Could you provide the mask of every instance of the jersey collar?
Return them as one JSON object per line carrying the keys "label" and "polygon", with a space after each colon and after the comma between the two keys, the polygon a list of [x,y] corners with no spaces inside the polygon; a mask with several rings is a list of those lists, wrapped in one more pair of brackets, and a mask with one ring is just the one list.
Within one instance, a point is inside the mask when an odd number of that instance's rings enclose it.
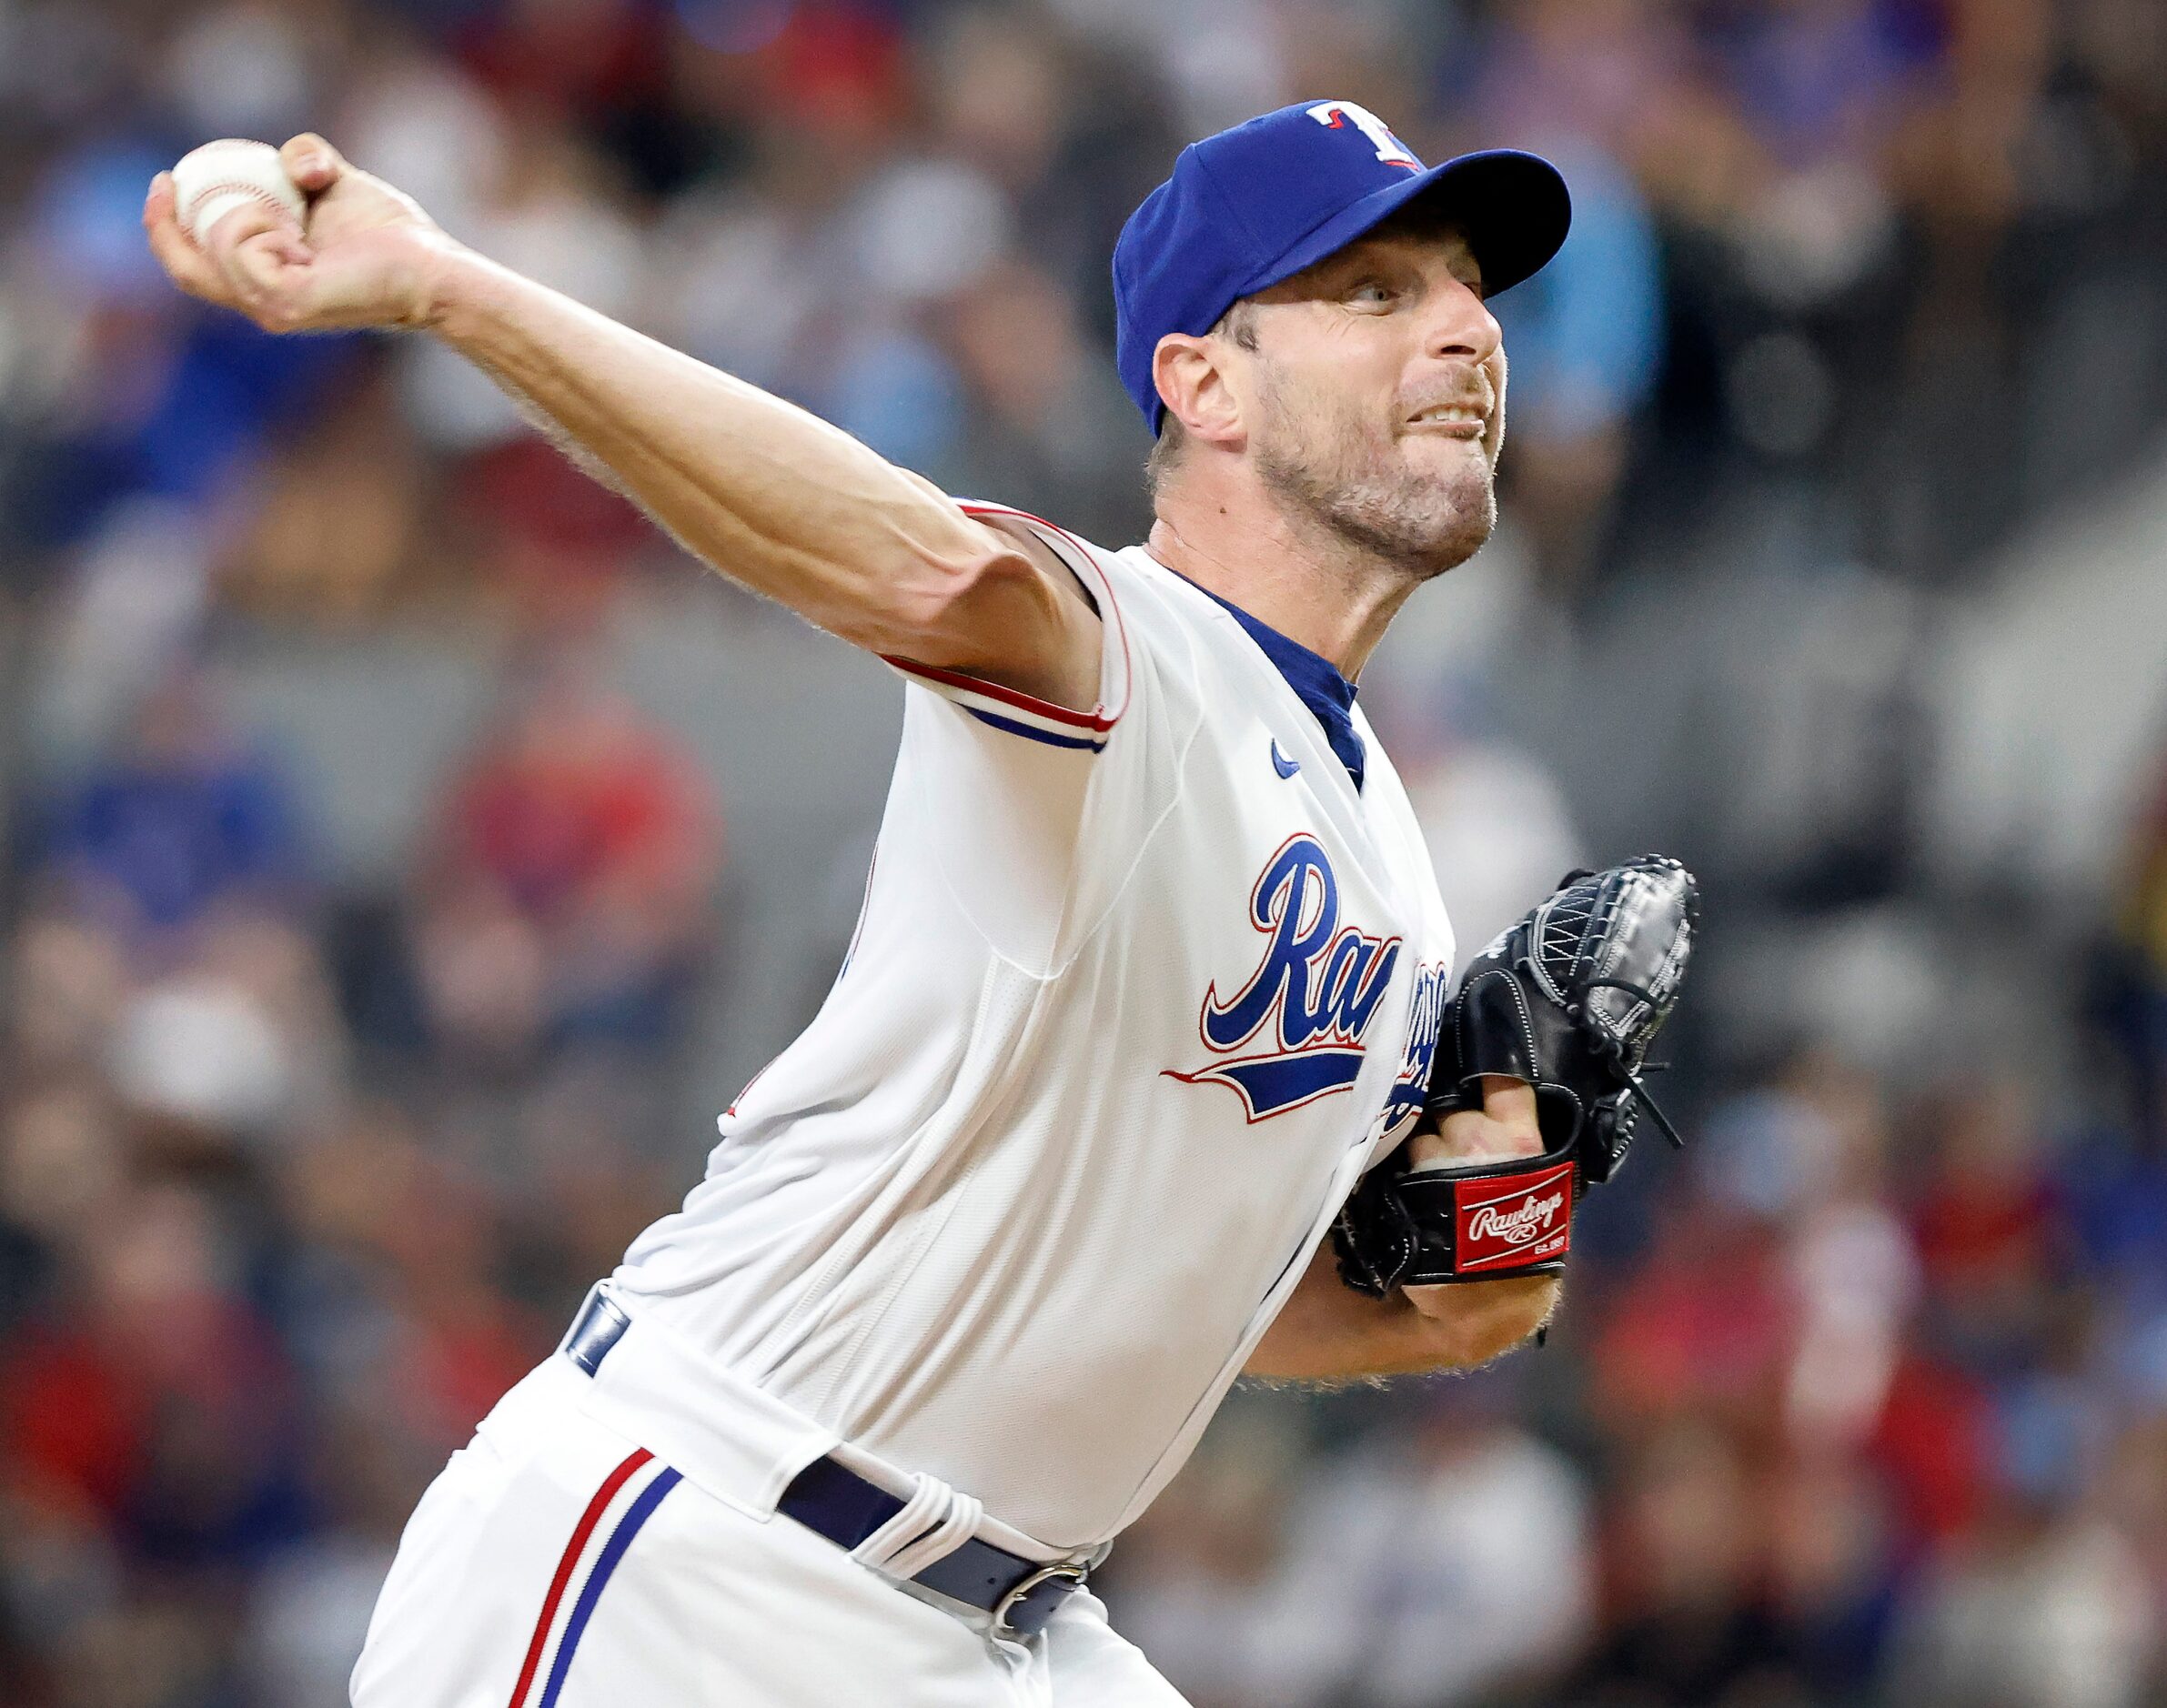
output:
{"label": "jersey collar", "polygon": [[1363,787],[1366,755],[1364,741],[1353,725],[1352,711],[1358,688],[1327,659],[1285,636],[1218,594],[1192,581],[1193,585],[1227,611],[1248,633],[1320,723],[1331,749],[1345,766],[1357,791]]}

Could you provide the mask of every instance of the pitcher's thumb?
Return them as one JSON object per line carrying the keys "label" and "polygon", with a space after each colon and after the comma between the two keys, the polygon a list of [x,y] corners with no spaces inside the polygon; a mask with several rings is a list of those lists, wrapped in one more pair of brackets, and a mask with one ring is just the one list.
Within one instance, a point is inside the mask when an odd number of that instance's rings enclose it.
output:
{"label": "pitcher's thumb", "polygon": [[346,166],[338,151],[316,133],[302,133],[287,141],[278,152],[288,176],[305,194],[314,195],[330,187]]}

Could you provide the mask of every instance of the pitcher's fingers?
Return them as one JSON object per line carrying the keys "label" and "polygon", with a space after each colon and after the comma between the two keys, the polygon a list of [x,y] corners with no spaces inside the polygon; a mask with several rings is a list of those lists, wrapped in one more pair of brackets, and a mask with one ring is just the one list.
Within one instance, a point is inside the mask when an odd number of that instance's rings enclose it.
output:
{"label": "pitcher's fingers", "polygon": [[283,256],[278,237],[292,229],[284,213],[263,202],[251,200],[223,213],[202,235],[201,246],[241,306],[256,317],[275,296]]}
{"label": "pitcher's fingers", "polygon": [[306,194],[314,195],[328,189],[337,179],[346,165],[337,150],[317,133],[302,133],[288,140],[278,151],[289,178]]}
{"label": "pitcher's fingers", "polygon": [[286,331],[300,328],[309,318],[310,256],[305,247],[284,233],[257,234],[237,246],[225,258],[244,311],[267,330]]}
{"label": "pitcher's fingers", "polygon": [[182,290],[208,301],[230,303],[230,292],[215,265],[184,233],[176,219],[173,184],[169,174],[160,173],[154,179],[145,205],[143,221],[148,242],[156,258]]}
{"label": "pitcher's fingers", "polygon": [[224,214],[206,234],[203,247],[229,276],[238,269],[237,258],[244,253],[275,256],[283,262],[306,262],[311,253],[297,229],[282,212],[254,202]]}

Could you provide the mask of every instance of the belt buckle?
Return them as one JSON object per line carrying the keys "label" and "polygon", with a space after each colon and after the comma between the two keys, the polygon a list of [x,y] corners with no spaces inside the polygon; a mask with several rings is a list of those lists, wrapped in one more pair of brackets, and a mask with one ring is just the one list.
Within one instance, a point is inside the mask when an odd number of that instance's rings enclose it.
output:
{"label": "belt buckle", "polygon": [[1056,1562],[1040,1568],[1018,1582],[995,1603],[991,1611],[995,1635],[1013,1636],[1025,1635],[1010,1623],[1010,1613],[1046,1583],[1064,1581],[1076,1589],[1082,1587],[1087,1580],[1089,1566],[1073,1562]]}

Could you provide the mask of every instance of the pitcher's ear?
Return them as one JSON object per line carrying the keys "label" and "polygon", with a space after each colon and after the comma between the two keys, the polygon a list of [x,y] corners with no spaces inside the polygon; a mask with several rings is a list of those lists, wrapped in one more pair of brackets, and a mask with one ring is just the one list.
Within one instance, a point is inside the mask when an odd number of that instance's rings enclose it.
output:
{"label": "pitcher's ear", "polygon": [[1212,335],[1168,334],[1160,340],[1154,356],[1154,380],[1165,412],[1179,421],[1188,437],[1230,448],[1239,448],[1245,435],[1239,388],[1230,382],[1229,362],[1235,354],[1226,340]]}

